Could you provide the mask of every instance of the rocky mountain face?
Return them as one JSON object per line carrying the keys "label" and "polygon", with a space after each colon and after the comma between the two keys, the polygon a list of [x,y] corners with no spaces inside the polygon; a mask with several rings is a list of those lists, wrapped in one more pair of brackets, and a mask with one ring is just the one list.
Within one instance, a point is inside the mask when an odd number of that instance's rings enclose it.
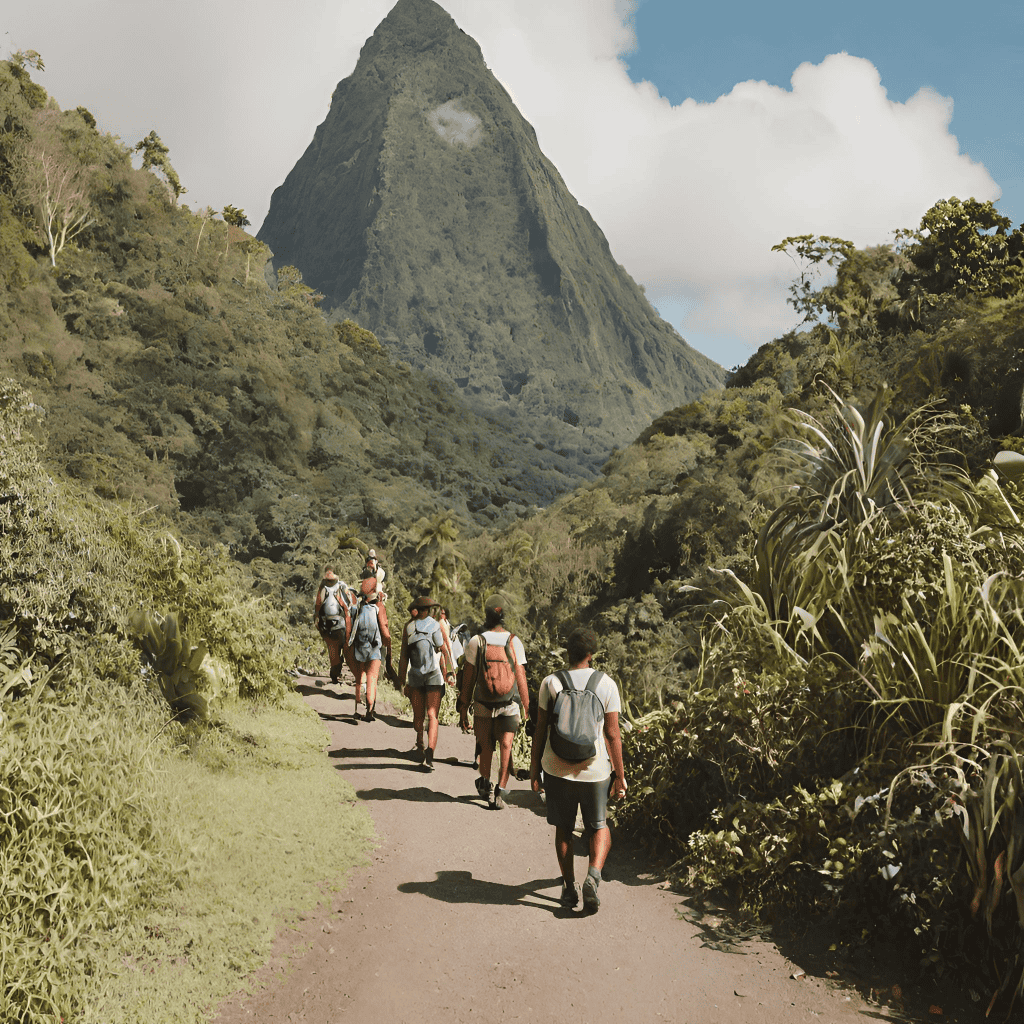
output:
{"label": "rocky mountain face", "polygon": [[480,412],[515,421],[545,447],[570,451],[596,467],[612,447],[628,443],[663,411],[694,399],[723,380],[723,368],[687,345],[657,313],[611,253],[601,229],[569,193],[556,168],[541,154],[534,131],[486,66],[478,45],[433,0],[400,0],[363,47],[355,72],[336,87],[328,117],[273,199],[259,237],[273,249],[275,266],[293,265],[324,295],[333,318],[351,318],[374,333],[393,355],[440,378]]}

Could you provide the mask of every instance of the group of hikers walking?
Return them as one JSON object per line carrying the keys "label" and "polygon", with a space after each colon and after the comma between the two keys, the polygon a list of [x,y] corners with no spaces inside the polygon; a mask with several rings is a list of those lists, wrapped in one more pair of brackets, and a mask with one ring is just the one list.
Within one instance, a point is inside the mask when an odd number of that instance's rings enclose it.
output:
{"label": "group of hikers walking", "polygon": [[[382,663],[411,701],[416,742],[414,755],[426,771],[433,771],[438,735],[438,716],[445,688],[458,683],[457,707],[463,733],[470,732],[470,710],[478,751],[476,792],[493,810],[507,807],[514,737],[529,720],[531,705],[526,673],[527,656],[523,642],[505,626],[503,600],[495,595],[486,602],[484,628],[465,645],[461,680],[446,614],[431,597],[419,596],[408,607],[410,618],[402,630],[398,670],[393,673],[384,581],[386,573],[370,549],[358,591],[342,582],[328,566],[317,592],[314,618],[329,653],[331,681],[336,682],[345,663],[355,679],[355,718],[358,722],[360,700],[365,700],[365,721],[374,722],[377,682]],[[600,904],[598,889],[612,840],[605,816],[609,799],[622,799],[626,790],[619,723],[620,697],[617,682],[590,664],[599,647],[596,632],[577,625],[566,638],[567,668],[545,675],[538,690],[530,769],[531,789],[545,799],[548,824],[555,826],[555,849],[562,881],[561,904],[595,912]],[[573,832],[580,813],[589,845],[588,873],[581,887],[575,881]],[[497,783],[491,784],[494,749],[499,757]]]}

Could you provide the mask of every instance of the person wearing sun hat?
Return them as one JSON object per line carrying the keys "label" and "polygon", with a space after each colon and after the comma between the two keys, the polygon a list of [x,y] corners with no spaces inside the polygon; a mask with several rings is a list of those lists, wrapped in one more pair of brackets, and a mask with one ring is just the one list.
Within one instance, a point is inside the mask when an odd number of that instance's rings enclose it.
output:
{"label": "person wearing sun hat", "polygon": [[[416,753],[426,771],[432,771],[438,736],[438,716],[446,679],[454,680],[454,664],[449,643],[438,622],[430,613],[437,603],[427,596],[419,596],[409,605],[410,619],[403,630],[398,674],[400,687],[406,687],[413,707],[413,722],[416,733]],[[436,659],[439,653],[445,671],[443,676]]]}

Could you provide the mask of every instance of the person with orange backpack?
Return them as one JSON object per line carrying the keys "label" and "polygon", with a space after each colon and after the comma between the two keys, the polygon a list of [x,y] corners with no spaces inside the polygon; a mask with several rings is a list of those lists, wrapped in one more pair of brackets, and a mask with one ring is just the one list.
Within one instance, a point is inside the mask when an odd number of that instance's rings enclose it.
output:
{"label": "person with orange backpack", "polygon": [[[525,670],[526,656],[523,642],[504,626],[504,603],[502,598],[493,595],[486,603],[484,632],[470,639],[465,651],[465,666],[458,706],[462,731],[468,731],[468,714],[471,701],[474,709],[474,730],[479,746],[479,775],[475,782],[478,794],[494,809],[502,809],[506,806],[513,740],[521,724],[520,701],[523,715],[528,716],[530,703]],[[492,790],[490,779],[495,740],[499,750],[499,770],[497,783]]]}

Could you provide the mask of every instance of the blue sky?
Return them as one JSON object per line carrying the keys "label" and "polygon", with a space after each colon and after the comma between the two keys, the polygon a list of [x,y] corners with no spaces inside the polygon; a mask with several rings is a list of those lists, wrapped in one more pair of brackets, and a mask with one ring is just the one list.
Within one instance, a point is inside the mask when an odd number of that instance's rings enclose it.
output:
{"label": "blue sky", "polygon": [[903,103],[924,85],[954,100],[954,114],[950,127],[964,152],[984,164],[1003,191],[997,207],[1017,225],[1024,223],[1024,2],[933,2],[860,0],[855,4],[809,2],[689,4],[675,0],[641,0],[633,17],[638,49],[624,58],[633,81],[650,80],[668,100],[677,104],[690,97],[707,103],[730,91],[737,82],[753,78],[786,87],[794,69],[806,60],[818,64],[825,56],[842,51],[870,60],[879,71],[890,99]]}
{"label": "blue sky", "polygon": [[[795,267],[770,247],[790,234],[830,234],[864,245],[887,242],[896,228],[914,227],[933,202],[952,194],[992,200],[1017,224],[1024,221],[1021,112],[1024,75],[1024,1],[980,0],[970,5],[942,0],[863,0],[845,5],[799,0],[706,4],[669,0],[439,0],[440,6],[479,43],[485,60],[535,129],[543,151],[606,234],[614,255],[686,340],[727,367],[744,362],[758,346],[797,324],[785,300]],[[37,0],[8,6],[2,25],[4,50],[37,49],[47,62],[39,80],[63,107],[86,105],[104,129],[132,145],[154,128],[166,143],[192,208],[241,206],[258,229],[276,189],[309,144],[337,84],[354,69],[361,48],[395,0],[247,0],[243,18],[236,0],[178,0],[172,8],[155,0]]]}

